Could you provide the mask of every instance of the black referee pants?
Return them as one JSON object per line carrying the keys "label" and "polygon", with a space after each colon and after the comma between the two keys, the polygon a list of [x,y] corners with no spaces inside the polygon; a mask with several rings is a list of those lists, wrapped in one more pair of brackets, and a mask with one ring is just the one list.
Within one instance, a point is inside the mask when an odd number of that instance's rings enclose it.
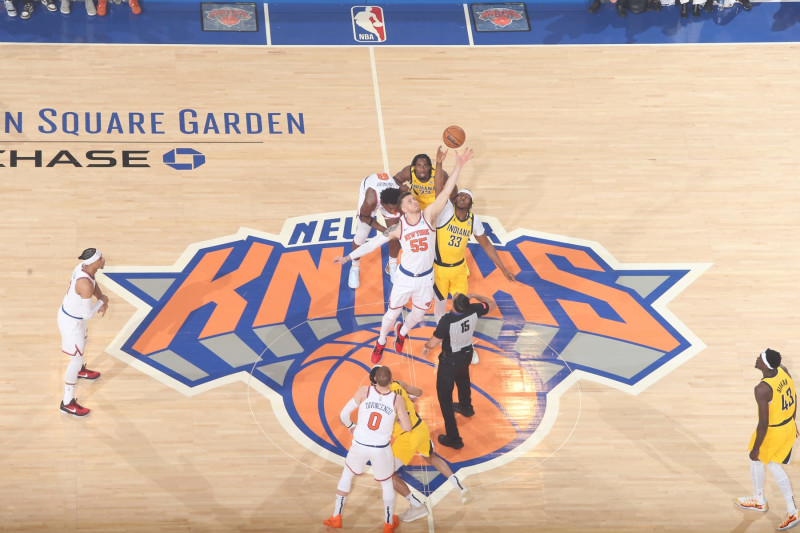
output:
{"label": "black referee pants", "polygon": [[468,410],[472,410],[471,399],[471,385],[469,373],[472,356],[472,346],[455,353],[447,355],[442,353],[439,358],[439,365],[436,385],[438,398],[445,425],[446,435],[453,439],[460,439],[453,407],[453,388],[457,388],[459,405]]}

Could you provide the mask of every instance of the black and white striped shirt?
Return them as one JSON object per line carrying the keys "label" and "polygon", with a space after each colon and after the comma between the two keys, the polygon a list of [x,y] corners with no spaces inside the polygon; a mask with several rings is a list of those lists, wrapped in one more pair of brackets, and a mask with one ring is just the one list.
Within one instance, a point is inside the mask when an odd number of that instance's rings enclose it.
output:
{"label": "black and white striped shirt", "polygon": [[473,336],[477,323],[478,317],[485,315],[489,312],[489,306],[484,303],[472,303],[464,313],[459,313],[452,311],[444,315],[440,320],[434,332],[436,338],[442,339],[443,343],[443,354],[447,355],[464,350],[472,346]]}

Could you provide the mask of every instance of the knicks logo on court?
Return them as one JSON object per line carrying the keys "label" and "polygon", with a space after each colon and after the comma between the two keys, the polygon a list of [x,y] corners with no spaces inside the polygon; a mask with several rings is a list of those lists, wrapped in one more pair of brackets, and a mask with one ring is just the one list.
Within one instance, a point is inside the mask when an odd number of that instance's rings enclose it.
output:
{"label": "knicks logo on court", "polygon": [[[355,292],[347,287],[348,267],[333,263],[333,258],[350,252],[354,226],[350,211],[289,219],[278,236],[242,228],[237,234],[193,245],[170,267],[149,266],[108,268],[100,280],[138,309],[110,347],[109,352],[189,396],[239,379],[269,398],[279,421],[298,442],[319,455],[341,463],[350,443],[350,434],[338,421],[338,413],[359,385],[367,383],[371,350],[377,338],[392,284],[384,270],[388,249],[361,258],[361,285]],[[481,363],[471,367],[474,417],[458,419],[465,448],[439,451],[462,475],[494,468],[533,448],[549,430],[558,412],[559,395],[583,378],[637,394],[705,347],[665,306],[709,265],[619,265],[599,244],[524,230],[505,231],[495,218],[482,217],[486,233],[518,281],[510,284],[477,243],[468,245],[469,291],[494,298],[499,308],[479,320],[474,344]],[[434,328],[431,314],[412,331],[403,355],[391,352],[392,338],[381,362],[391,367],[394,377],[421,387],[425,393],[417,402],[417,410],[430,427],[434,442],[444,430],[436,395],[433,361],[422,358],[420,350]],[[424,493],[433,492],[447,480],[417,461],[403,471],[404,479]]]}

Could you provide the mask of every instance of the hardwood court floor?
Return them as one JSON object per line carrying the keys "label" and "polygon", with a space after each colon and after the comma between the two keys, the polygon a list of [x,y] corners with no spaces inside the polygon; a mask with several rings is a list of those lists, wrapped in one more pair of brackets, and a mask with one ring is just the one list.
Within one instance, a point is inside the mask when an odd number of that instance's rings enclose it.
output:
{"label": "hardwood court floor", "polygon": [[[108,315],[91,323],[87,361],[104,375],[97,383],[79,382],[76,395],[93,413],[82,421],[58,413],[66,358],[60,351],[55,316],[78,252],[92,245],[106,253],[108,265],[171,266],[190,244],[235,233],[240,226],[277,234],[287,217],[353,209],[359,180],[375,171],[398,171],[418,152],[434,153],[444,125],[461,124],[477,154],[460,183],[476,192],[475,212],[496,217],[507,230],[522,228],[598,242],[621,263],[713,263],[667,306],[708,347],[638,395],[583,380],[564,393],[553,429],[531,452],[495,470],[466,478],[477,499],[463,508],[452,493],[433,508],[433,520],[403,524],[400,531],[771,531],[780,520],[784,505],[774,481],[767,476],[768,514],[735,510],[733,498],[751,493],[746,446],[757,419],[752,390],[759,378],[752,362],[767,345],[781,351],[790,370],[800,368],[796,274],[800,269],[798,151],[800,132],[800,49],[795,45],[487,48],[386,48],[373,51],[389,168],[384,170],[369,49],[360,48],[245,48],[3,45],[2,109],[25,112],[25,132],[3,134],[0,267],[6,276],[0,290],[2,482],[1,530],[15,531],[317,531],[331,511],[340,467],[303,449],[282,428],[265,402],[240,381],[188,397],[103,352],[132,316],[134,308],[112,292]],[[209,163],[193,172],[178,172],[159,164],[147,169],[8,166],[8,150],[101,148],[165,150],[188,143],[176,134],[175,115],[185,107],[203,112],[303,112],[307,134],[261,137],[263,144],[203,144]],[[37,132],[35,117],[41,108],[69,111],[165,112],[165,136],[95,135],[89,144],[65,144],[84,137]],[[345,528],[377,532],[380,492],[370,479],[358,483],[347,503]],[[787,471],[800,491],[800,475],[792,465]]]}

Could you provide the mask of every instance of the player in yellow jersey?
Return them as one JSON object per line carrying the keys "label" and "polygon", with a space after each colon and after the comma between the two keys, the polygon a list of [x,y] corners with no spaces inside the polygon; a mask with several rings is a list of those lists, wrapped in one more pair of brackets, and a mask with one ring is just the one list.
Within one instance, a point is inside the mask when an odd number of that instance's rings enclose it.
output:
{"label": "player in yellow jersey", "polygon": [[[469,239],[473,235],[487,255],[502,272],[508,281],[515,282],[515,276],[503,263],[485,232],[483,225],[478,215],[471,212],[473,204],[473,193],[467,189],[461,189],[457,194],[454,201],[446,206],[437,218],[436,256],[434,262],[434,292],[436,296],[434,304],[434,319],[437,324],[445,313],[447,297],[458,293],[468,294],[468,280],[469,273],[465,259],[465,253]],[[473,352],[472,364],[478,364],[479,360],[477,352]]]}
{"label": "player in yellow jersey", "polygon": [[[411,165],[405,167],[394,176],[394,180],[403,187],[407,188],[414,196],[423,211],[428,205],[432,204],[439,191],[442,189],[449,176],[447,172],[442,168],[441,175],[437,175],[437,169],[432,164],[430,157],[425,154],[418,154],[413,159]],[[455,189],[451,196],[452,199],[456,193]]]}
{"label": "player in yellow jersey", "polygon": [[[390,389],[404,400],[412,427],[411,432],[406,432],[396,423],[394,428],[393,435],[392,451],[395,457],[395,473],[393,480],[395,491],[409,501],[410,506],[408,510],[398,516],[401,521],[408,522],[427,516],[429,512],[427,505],[412,494],[407,484],[396,474],[403,465],[407,465],[418,451],[426,462],[435,468],[447,478],[449,482],[459,490],[463,503],[467,503],[471,496],[469,491],[460,481],[452,471],[447,462],[435,453],[428,426],[419,416],[409,395],[416,397],[423,395],[423,390],[395,379],[390,385]],[[376,372],[380,365],[375,365],[370,372],[370,380],[374,385]]]}
{"label": "player in yellow jersey", "polygon": [[798,510],[795,504],[790,480],[780,464],[788,464],[797,432],[796,419],[797,395],[793,380],[785,367],[781,365],[781,353],[768,348],[756,358],[755,368],[761,371],[763,376],[754,391],[758,409],[758,423],[750,442],[750,469],[754,492],[752,497],[737,498],[736,503],[741,508],[763,512],[767,511],[768,505],[764,495],[765,465],[769,468],[785,500],[787,513],[777,530],[786,530],[798,525]]}

